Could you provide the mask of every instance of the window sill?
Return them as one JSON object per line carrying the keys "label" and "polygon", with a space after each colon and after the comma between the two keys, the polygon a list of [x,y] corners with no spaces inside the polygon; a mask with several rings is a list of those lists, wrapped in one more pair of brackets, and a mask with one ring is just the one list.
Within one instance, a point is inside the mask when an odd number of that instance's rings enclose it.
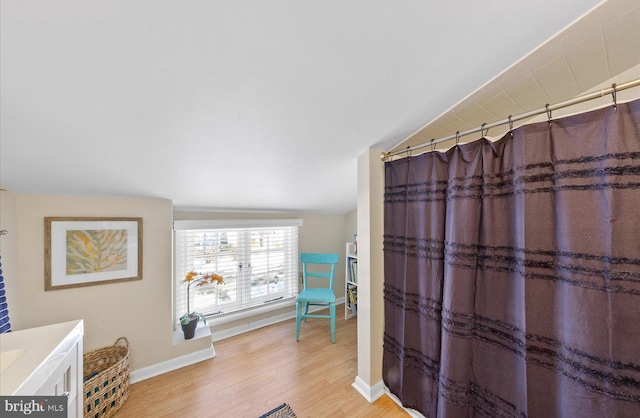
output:
{"label": "window sill", "polygon": [[194,337],[193,339],[186,340],[183,333],[182,329],[178,329],[172,332],[172,345],[176,345],[180,344],[185,343],[203,338],[207,338],[211,339],[211,331],[210,324],[206,325],[199,323]]}
{"label": "window sill", "polygon": [[291,298],[282,301],[247,309],[216,316],[207,317],[208,326],[211,327],[237,321],[286,308],[296,305],[296,298]]}

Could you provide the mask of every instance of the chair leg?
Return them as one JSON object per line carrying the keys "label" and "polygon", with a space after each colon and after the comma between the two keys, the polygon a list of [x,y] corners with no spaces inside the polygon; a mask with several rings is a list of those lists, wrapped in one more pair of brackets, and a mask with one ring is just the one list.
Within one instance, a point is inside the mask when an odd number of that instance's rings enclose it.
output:
{"label": "chair leg", "polygon": [[329,305],[330,313],[331,329],[331,333],[332,343],[335,343],[335,339],[336,321],[336,307],[334,302]]}
{"label": "chair leg", "polygon": [[310,306],[309,302],[306,302],[305,305],[304,321],[306,324],[307,320],[307,317],[309,309],[309,304]]}
{"label": "chair leg", "polygon": [[299,341],[300,327],[300,325],[302,318],[301,316],[302,310],[301,302],[297,301],[299,302],[296,302],[296,341]]}

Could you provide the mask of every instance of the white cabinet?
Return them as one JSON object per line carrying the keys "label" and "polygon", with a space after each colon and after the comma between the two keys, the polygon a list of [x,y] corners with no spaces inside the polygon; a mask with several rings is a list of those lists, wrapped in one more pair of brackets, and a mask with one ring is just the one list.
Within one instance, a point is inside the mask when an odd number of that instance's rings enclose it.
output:
{"label": "white cabinet", "polygon": [[49,395],[58,396],[68,396],[67,404],[68,418],[78,417],[78,398],[79,394],[78,387],[82,382],[78,382],[78,366],[82,367],[81,353],[79,358],[78,351],[78,345],[76,344],[65,354],[61,362],[48,378],[36,392],[35,395],[45,396]]}
{"label": "white cabinet", "polygon": [[0,374],[0,395],[41,396],[58,395],[67,395],[68,418],[78,418],[83,416],[83,380],[82,376],[83,364],[83,320],[77,320],[63,323],[17,331],[0,335],[0,346],[3,352],[20,353],[11,358],[11,362],[3,365]]}
{"label": "white cabinet", "polygon": [[346,243],[345,286],[345,319],[351,318],[357,315],[357,305],[358,283],[358,272],[357,265],[358,257],[354,243]]}

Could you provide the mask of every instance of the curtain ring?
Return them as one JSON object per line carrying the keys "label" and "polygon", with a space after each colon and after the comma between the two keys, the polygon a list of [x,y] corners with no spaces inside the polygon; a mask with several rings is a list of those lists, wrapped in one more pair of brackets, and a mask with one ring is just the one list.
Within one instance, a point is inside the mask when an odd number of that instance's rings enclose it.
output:
{"label": "curtain ring", "polygon": [[407,146],[405,150],[406,154],[407,152],[407,157],[411,157],[411,151],[410,146]]}
{"label": "curtain ring", "polygon": [[613,106],[617,111],[617,87],[616,83],[613,83],[612,86],[613,90],[612,94],[613,102]]}
{"label": "curtain ring", "polygon": [[[483,123],[481,126],[481,137],[484,138],[485,136],[484,127],[486,124],[487,123]],[[488,134],[488,129],[487,132]]]}
{"label": "curtain ring", "polygon": [[434,151],[435,149],[435,145],[434,143],[435,139],[431,139],[430,143],[431,145],[431,151]]}
{"label": "curtain ring", "polygon": [[512,115],[510,115],[508,116],[509,132],[512,139],[513,137],[513,126]]}
{"label": "curtain ring", "polygon": [[545,106],[548,119],[549,124],[551,124],[552,120],[551,110],[549,108],[550,104],[549,106],[548,102]]}
{"label": "curtain ring", "polygon": [[460,134],[459,136],[459,131],[456,131],[455,137],[456,143],[457,146],[459,144]]}

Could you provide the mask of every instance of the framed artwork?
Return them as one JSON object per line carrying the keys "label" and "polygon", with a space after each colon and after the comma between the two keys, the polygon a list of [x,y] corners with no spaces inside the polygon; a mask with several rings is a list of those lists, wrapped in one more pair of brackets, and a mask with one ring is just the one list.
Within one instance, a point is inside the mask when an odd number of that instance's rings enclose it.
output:
{"label": "framed artwork", "polygon": [[142,280],[142,218],[51,217],[45,217],[45,291],[137,280]]}

